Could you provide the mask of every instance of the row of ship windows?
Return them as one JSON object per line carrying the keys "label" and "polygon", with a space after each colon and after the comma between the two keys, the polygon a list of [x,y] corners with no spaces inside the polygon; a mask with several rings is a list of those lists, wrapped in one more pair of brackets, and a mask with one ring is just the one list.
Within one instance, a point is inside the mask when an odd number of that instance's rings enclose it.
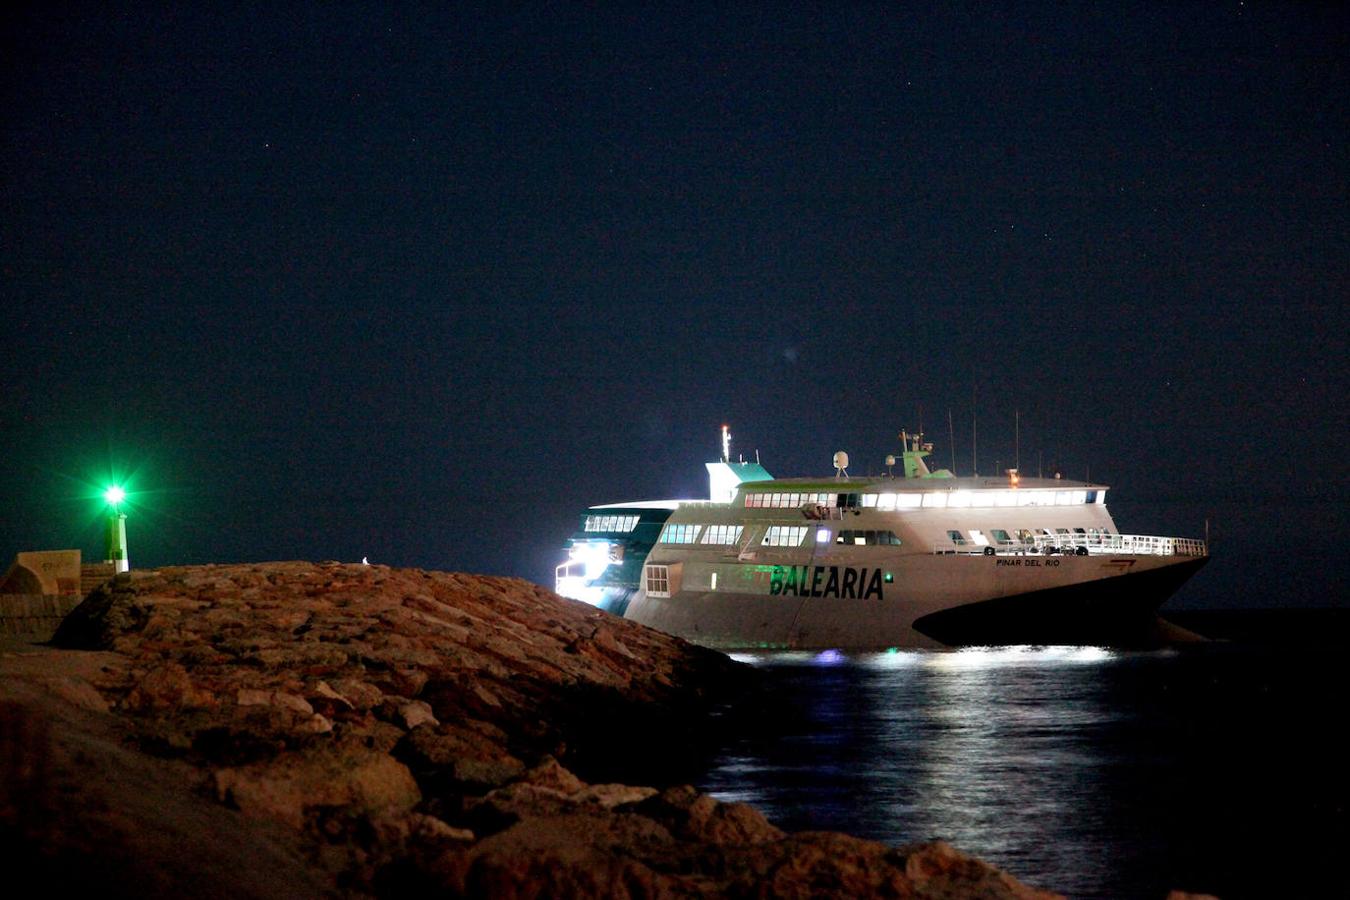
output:
{"label": "row of ship windows", "polygon": [[955,490],[925,492],[881,493],[753,492],[745,494],[744,505],[748,508],[798,508],[810,504],[844,508],[874,508],[882,510],[929,508],[966,508],[1064,506],[1097,503],[1104,498],[1105,492],[1094,490],[1014,490],[986,491]]}
{"label": "row of ship windows", "polygon": [[[737,543],[744,526],[735,525],[667,524],[663,529],[658,541],[667,544],[688,544],[731,545]],[[901,541],[892,530],[841,530],[834,538],[835,544],[901,546]],[[809,526],[770,526],[761,541],[764,546],[789,547],[801,546],[809,530]],[[819,528],[816,537],[817,543],[829,543],[832,532],[827,528]]]}
{"label": "row of ship windows", "polygon": [[639,516],[633,515],[624,516],[616,515],[586,515],[583,529],[588,532],[629,532],[635,528],[639,520]]}
{"label": "row of ship windows", "polygon": [[[692,544],[697,543],[719,545],[731,545],[737,541],[743,529],[741,525],[710,525],[706,526],[695,524],[667,524],[663,529],[658,542],[673,544]],[[701,528],[703,531],[701,541],[699,535]]]}
{"label": "row of ship windows", "polygon": [[[834,543],[842,545],[875,546],[901,546],[901,540],[892,530],[842,530],[834,535]],[[800,546],[809,530],[809,526],[770,526],[761,544],[767,546]],[[816,528],[816,545],[830,543],[832,533],[829,528]]]}
{"label": "row of ship windows", "polygon": [[1010,532],[1004,529],[990,529],[987,536],[981,530],[970,530],[964,534],[957,530],[949,530],[947,533],[952,543],[960,546],[972,545],[984,547],[993,543],[1002,545],[1018,543],[1031,544],[1038,540],[1051,541],[1099,538],[1112,534],[1109,529],[1076,527],[1071,529],[1067,528],[1045,529],[1018,529]]}
{"label": "row of ship windows", "polygon": [[[980,530],[960,531],[951,529],[946,533],[956,546],[976,545],[981,547],[993,544],[1033,543],[1037,540],[1048,541],[1081,538],[1099,538],[1112,533],[1107,529],[1078,527],[1049,529],[990,529],[987,534]],[[731,545],[736,543],[744,528],[738,525],[666,524],[659,538],[659,542],[669,544]],[[901,540],[892,530],[842,530],[832,536],[835,544],[873,546],[901,546]],[[801,546],[811,526],[770,526],[761,541],[762,546],[783,547]],[[816,544],[829,543],[832,533],[829,528],[817,528]]]}

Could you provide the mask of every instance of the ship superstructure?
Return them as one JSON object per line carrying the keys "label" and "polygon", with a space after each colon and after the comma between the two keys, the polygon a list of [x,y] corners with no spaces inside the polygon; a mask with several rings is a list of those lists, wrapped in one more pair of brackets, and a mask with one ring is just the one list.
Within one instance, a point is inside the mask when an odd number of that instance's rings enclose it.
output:
{"label": "ship superstructure", "polygon": [[932,448],[918,435],[902,434],[903,448],[896,475],[849,477],[847,455],[836,453],[834,477],[773,479],[758,463],[730,462],[725,435],[722,461],[708,464],[711,500],[610,505],[589,509],[558,573],[558,592],[703,645],[727,649],[872,649],[980,644],[1129,643],[1146,640],[1158,607],[1209,558],[1202,539],[1120,534],[1106,507],[1107,485],[1056,478],[1029,478],[1011,469],[1004,477],[956,477],[946,470],[930,471],[925,460]]}

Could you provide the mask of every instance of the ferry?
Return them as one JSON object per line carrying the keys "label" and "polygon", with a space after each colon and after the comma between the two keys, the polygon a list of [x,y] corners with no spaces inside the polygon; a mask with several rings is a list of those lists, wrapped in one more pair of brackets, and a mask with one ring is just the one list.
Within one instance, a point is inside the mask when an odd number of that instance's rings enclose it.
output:
{"label": "ferry", "polygon": [[961,477],[926,464],[933,448],[920,434],[901,433],[901,457],[887,457],[888,474],[868,477],[849,476],[847,453],[835,453],[833,477],[774,479],[759,462],[731,461],[728,431],[723,428],[721,460],[708,464],[710,499],[631,502],[590,507],[566,545],[567,557],[556,569],[556,592],[704,646],[727,650],[873,650],[1003,645],[1147,645],[1159,642],[1158,607],[1209,560],[1207,540],[1120,533],[1106,507],[1107,485],[1060,478],[1024,477],[1014,468],[997,477]]}

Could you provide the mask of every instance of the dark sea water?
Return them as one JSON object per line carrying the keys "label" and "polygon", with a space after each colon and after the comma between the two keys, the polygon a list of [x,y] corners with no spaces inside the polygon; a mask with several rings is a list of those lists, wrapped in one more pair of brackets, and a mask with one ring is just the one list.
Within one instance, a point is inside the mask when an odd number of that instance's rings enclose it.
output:
{"label": "dark sea water", "polygon": [[748,657],[767,674],[781,709],[750,714],[756,721],[726,745],[700,784],[722,800],[749,801],[783,828],[840,830],[893,844],[939,838],[1004,868],[1028,883],[1080,897],[1164,897],[1171,888],[1236,897],[1347,896],[1347,831],[1346,654],[1344,644],[1323,634],[1302,644],[1248,641],[1147,652],[1122,652],[1093,648],[1012,648],[842,656],[834,653]]}

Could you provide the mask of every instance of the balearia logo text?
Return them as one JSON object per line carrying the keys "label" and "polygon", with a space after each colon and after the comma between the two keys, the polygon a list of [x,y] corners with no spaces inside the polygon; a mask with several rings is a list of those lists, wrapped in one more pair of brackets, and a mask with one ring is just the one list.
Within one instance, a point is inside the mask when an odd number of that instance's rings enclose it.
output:
{"label": "balearia logo text", "polygon": [[882,598],[883,573],[881,569],[853,568],[830,566],[774,566],[771,575],[769,589],[770,595],[792,595],[806,597],[830,597],[852,599]]}

